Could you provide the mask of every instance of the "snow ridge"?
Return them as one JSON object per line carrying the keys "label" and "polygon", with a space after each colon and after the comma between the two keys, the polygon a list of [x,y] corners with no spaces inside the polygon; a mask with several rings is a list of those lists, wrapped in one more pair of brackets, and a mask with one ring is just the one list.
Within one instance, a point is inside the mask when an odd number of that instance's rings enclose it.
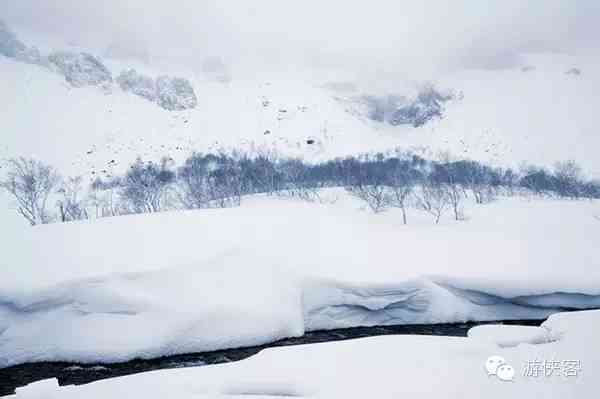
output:
{"label": "snow ridge", "polygon": [[[112,362],[255,345],[300,335],[308,331],[363,326],[444,323],[506,319],[541,319],[567,308],[591,308],[600,306],[600,295],[578,295],[561,293],[503,298],[483,291],[460,289],[439,284],[425,277],[386,285],[354,285],[332,280],[302,279],[278,276],[271,292],[256,293],[248,301],[257,305],[278,296],[283,308],[274,311],[234,303],[214,305],[185,303],[185,298],[196,287],[226,278],[226,274],[215,271],[189,274],[189,270],[176,279],[161,283],[167,276],[161,272],[137,273],[82,280],[54,286],[12,299],[5,297],[0,300],[0,351],[0,368],[32,361],[57,360],[84,362]],[[164,300],[167,284],[175,284],[181,292],[179,297]],[[67,333],[56,320],[66,320],[71,327]],[[125,329],[131,332],[125,338],[119,332]]]}
{"label": "snow ridge", "polygon": [[513,297],[502,297],[483,291],[459,289],[425,277],[389,286],[349,286],[337,283],[311,285],[305,292],[305,331],[365,326],[404,324],[421,324],[518,319],[541,319],[559,311],[575,309],[587,309],[600,307],[600,295],[590,295],[566,293],[553,293],[541,295],[529,295]]}

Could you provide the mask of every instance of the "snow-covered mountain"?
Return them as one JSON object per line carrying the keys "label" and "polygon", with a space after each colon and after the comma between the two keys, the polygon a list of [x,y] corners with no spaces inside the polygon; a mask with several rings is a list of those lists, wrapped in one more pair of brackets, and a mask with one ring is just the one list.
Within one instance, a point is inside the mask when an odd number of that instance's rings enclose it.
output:
{"label": "snow-covered mountain", "polygon": [[[3,82],[0,92],[0,131],[4,132],[0,152],[2,158],[18,155],[34,156],[53,164],[66,174],[91,174],[127,166],[138,156],[148,159],[170,156],[177,160],[193,151],[213,151],[230,147],[251,151],[272,149],[284,154],[316,160],[368,151],[385,151],[395,147],[413,148],[429,157],[446,150],[456,157],[484,160],[496,164],[516,166],[523,162],[547,165],[566,159],[576,159],[591,176],[600,176],[600,159],[593,150],[600,145],[594,114],[600,80],[597,59],[561,54],[527,55],[523,67],[503,70],[463,70],[432,77],[429,83],[411,82],[409,75],[404,80],[375,85],[359,81],[349,81],[346,74],[309,70],[248,72],[240,65],[227,66],[211,58],[199,66],[178,64],[164,59],[100,58],[106,51],[74,48],[68,45],[42,43],[38,51],[26,43],[37,44],[40,40],[34,36],[27,40],[4,34],[4,51],[0,53],[0,72]],[[420,101],[424,84],[453,94],[448,101]],[[94,75],[97,79],[83,81],[72,73],[97,66],[102,73]],[[55,67],[51,68],[24,56],[34,52],[40,60],[49,59]],[[390,118],[376,116],[383,104],[391,109]],[[5,50],[8,45],[15,47],[16,51]]]}

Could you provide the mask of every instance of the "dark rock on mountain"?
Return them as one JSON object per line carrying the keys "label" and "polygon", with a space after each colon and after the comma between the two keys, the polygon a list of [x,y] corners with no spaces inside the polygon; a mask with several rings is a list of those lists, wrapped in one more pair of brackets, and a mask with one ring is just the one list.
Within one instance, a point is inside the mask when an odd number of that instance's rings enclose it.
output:
{"label": "dark rock on mountain", "polygon": [[443,109],[442,104],[453,97],[449,95],[443,95],[432,88],[427,88],[419,93],[416,99],[410,103],[397,109],[393,114],[390,120],[391,125],[405,124],[409,124],[415,127],[422,126],[434,118],[441,118]]}
{"label": "dark rock on mountain", "polygon": [[42,64],[42,58],[37,48],[27,46],[21,41],[17,37],[1,20],[0,23],[0,55],[20,61],[35,64]]}
{"label": "dark rock on mountain", "polygon": [[161,76],[156,79],[157,95],[157,103],[163,108],[169,110],[183,110],[193,108],[197,105],[197,98],[193,88],[188,80],[183,78],[165,76]]}
{"label": "dark rock on mountain", "polygon": [[158,96],[156,84],[153,79],[139,73],[133,69],[129,69],[122,72],[116,79],[116,81],[123,91],[130,92],[146,99],[152,102],[156,101]]}
{"label": "dark rock on mountain", "polygon": [[405,97],[392,95],[384,96],[366,96],[362,98],[367,105],[370,119],[380,122],[388,123],[392,125],[411,125],[414,127],[419,127],[424,125],[435,118],[441,118],[443,113],[443,104],[453,98],[451,94],[445,95],[431,87],[428,87],[420,91],[415,99],[408,101]]}
{"label": "dark rock on mountain", "polygon": [[88,53],[78,53],[63,51],[51,53],[48,57],[51,66],[64,76],[67,82],[74,87],[109,85],[113,81],[111,72],[108,69],[99,59]]}

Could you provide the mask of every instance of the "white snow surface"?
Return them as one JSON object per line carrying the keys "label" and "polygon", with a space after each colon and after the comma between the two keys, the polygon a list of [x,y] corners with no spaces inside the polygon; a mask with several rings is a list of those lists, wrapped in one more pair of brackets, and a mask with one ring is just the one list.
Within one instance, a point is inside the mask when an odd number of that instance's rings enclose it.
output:
{"label": "white snow surface", "polygon": [[[42,381],[17,389],[16,399],[26,399],[139,397],[146,399],[176,397],[180,399],[238,397],[385,398],[499,398],[594,398],[600,386],[596,373],[600,365],[600,343],[596,335],[600,325],[600,310],[553,314],[540,328],[560,338],[549,342],[529,343],[527,333],[522,334],[522,342],[514,346],[502,347],[491,341],[469,338],[458,338],[427,336],[382,336],[345,341],[266,349],[253,357],[237,362],[211,366],[156,371],[95,382],[87,385],[58,387],[55,379]],[[503,381],[494,375],[489,375],[484,366],[490,356],[500,356],[516,371],[512,381]],[[547,375],[534,376],[529,370],[534,362],[557,362],[562,366]],[[514,330],[522,327],[506,326],[493,326],[495,337],[510,336],[513,341],[518,337]],[[573,375],[564,375],[568,373],[563,361],[579,367]],[[474,327],[480,337],[486,336],[481,327]]]}
{"label": "white snow surface", "polygon": [[438,226],[426,215],[416,211],[409,212],[409,225],[403,226],[398,211],[374,215],[362,209],[362,205],[339,189],[324,193],[322,204],[276,197],[256,196],[243,201],[242,207],[128,216],[16,229],[3,236],[3,248],[0,254],[0,366],[43,360],[62,360],[86,362],[110,362],[260,344],[286,337],[302,335],[307,330],[392,324],[457,322],[473,320],[543,318],[564,308],[587,308],[600,306],[600,259],[597,255],[600,206],[598,201],[533,200],[517,197],[466,208],[469,221],[453,222],[448,214]]}
{"label": "white snow surface", "polygon": [[[565,307],[579,309],[600,306],[599,202],[510,199],[467,209],[468,222],[444,221],[436,227],[427,216],[411,210],[409,226],[403,226],[397,211],[373,216],[342,192],[333,192],[337,203],[311,203],[260,196],[244,200],[242,207],[131,216],[29,228],[15,213],[14,204],[1,192],[0,206],[0,367],[35,360],[114,361],[257,344],[302,334],[308,330],[366,325],[544,317]],[[148,160],[169,156],[180,162],[192,152],[234,148],[251,152],[273,151],[314,161],[363,152],[386,151],[399,146],[430,156],[447,149],[455,156],[477,159],[496,164],[518,166],[522,161],[548,166],[559,160],[576,159],[591,177],[600,177],[600,159],[593,149],[600,147],[595,110],[599,88],[598,60],[557,54],[526,56],[526,63],[536,68],[525,73],[519,69],[455,72],[434,80],[436,87],[462,92],[462,99],[448,102],[443,119],[418,128],[386,126],[360,116],[350,99],[365,94],[405,94],[406,85],[391,84],[377,90],[359,85],[354,93],[326,90],[326,83],[349,80],[343,73],[317,77],[306,71],[293,71],[293,78],[274,73],[234,70],[228,84],[208,79],[199,70],[163,65],[134,65],[132,61],[104,60],[114,76],[130,67],[153,77],[168,74],[189,79],[199,100],[195,109],[170,112],[113,85],[111,92],[94,87],[73,88],[59,75],[44,68],[0,57],[0,133],[0,159],[24,155],[53,164],[64,175],[106,176],[122,173],[138,155]],[[582,69],[580,77],[564,74],[572,66]],[[511,346],[515,340],[497,342]]]}

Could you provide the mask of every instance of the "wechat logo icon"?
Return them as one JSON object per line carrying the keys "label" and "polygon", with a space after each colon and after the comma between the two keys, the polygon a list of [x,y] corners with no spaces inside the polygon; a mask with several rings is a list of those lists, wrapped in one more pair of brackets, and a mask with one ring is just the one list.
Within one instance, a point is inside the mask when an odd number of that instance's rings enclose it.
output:
{"label": "wechat logo icon", "polygon": [[500,356],[491,356],[486,360],[485,364],[485,368],[487,372],[488,376],[495,375],[500,381],[513,381],[515,373],[514,368],[506,362],[504,358]]}

